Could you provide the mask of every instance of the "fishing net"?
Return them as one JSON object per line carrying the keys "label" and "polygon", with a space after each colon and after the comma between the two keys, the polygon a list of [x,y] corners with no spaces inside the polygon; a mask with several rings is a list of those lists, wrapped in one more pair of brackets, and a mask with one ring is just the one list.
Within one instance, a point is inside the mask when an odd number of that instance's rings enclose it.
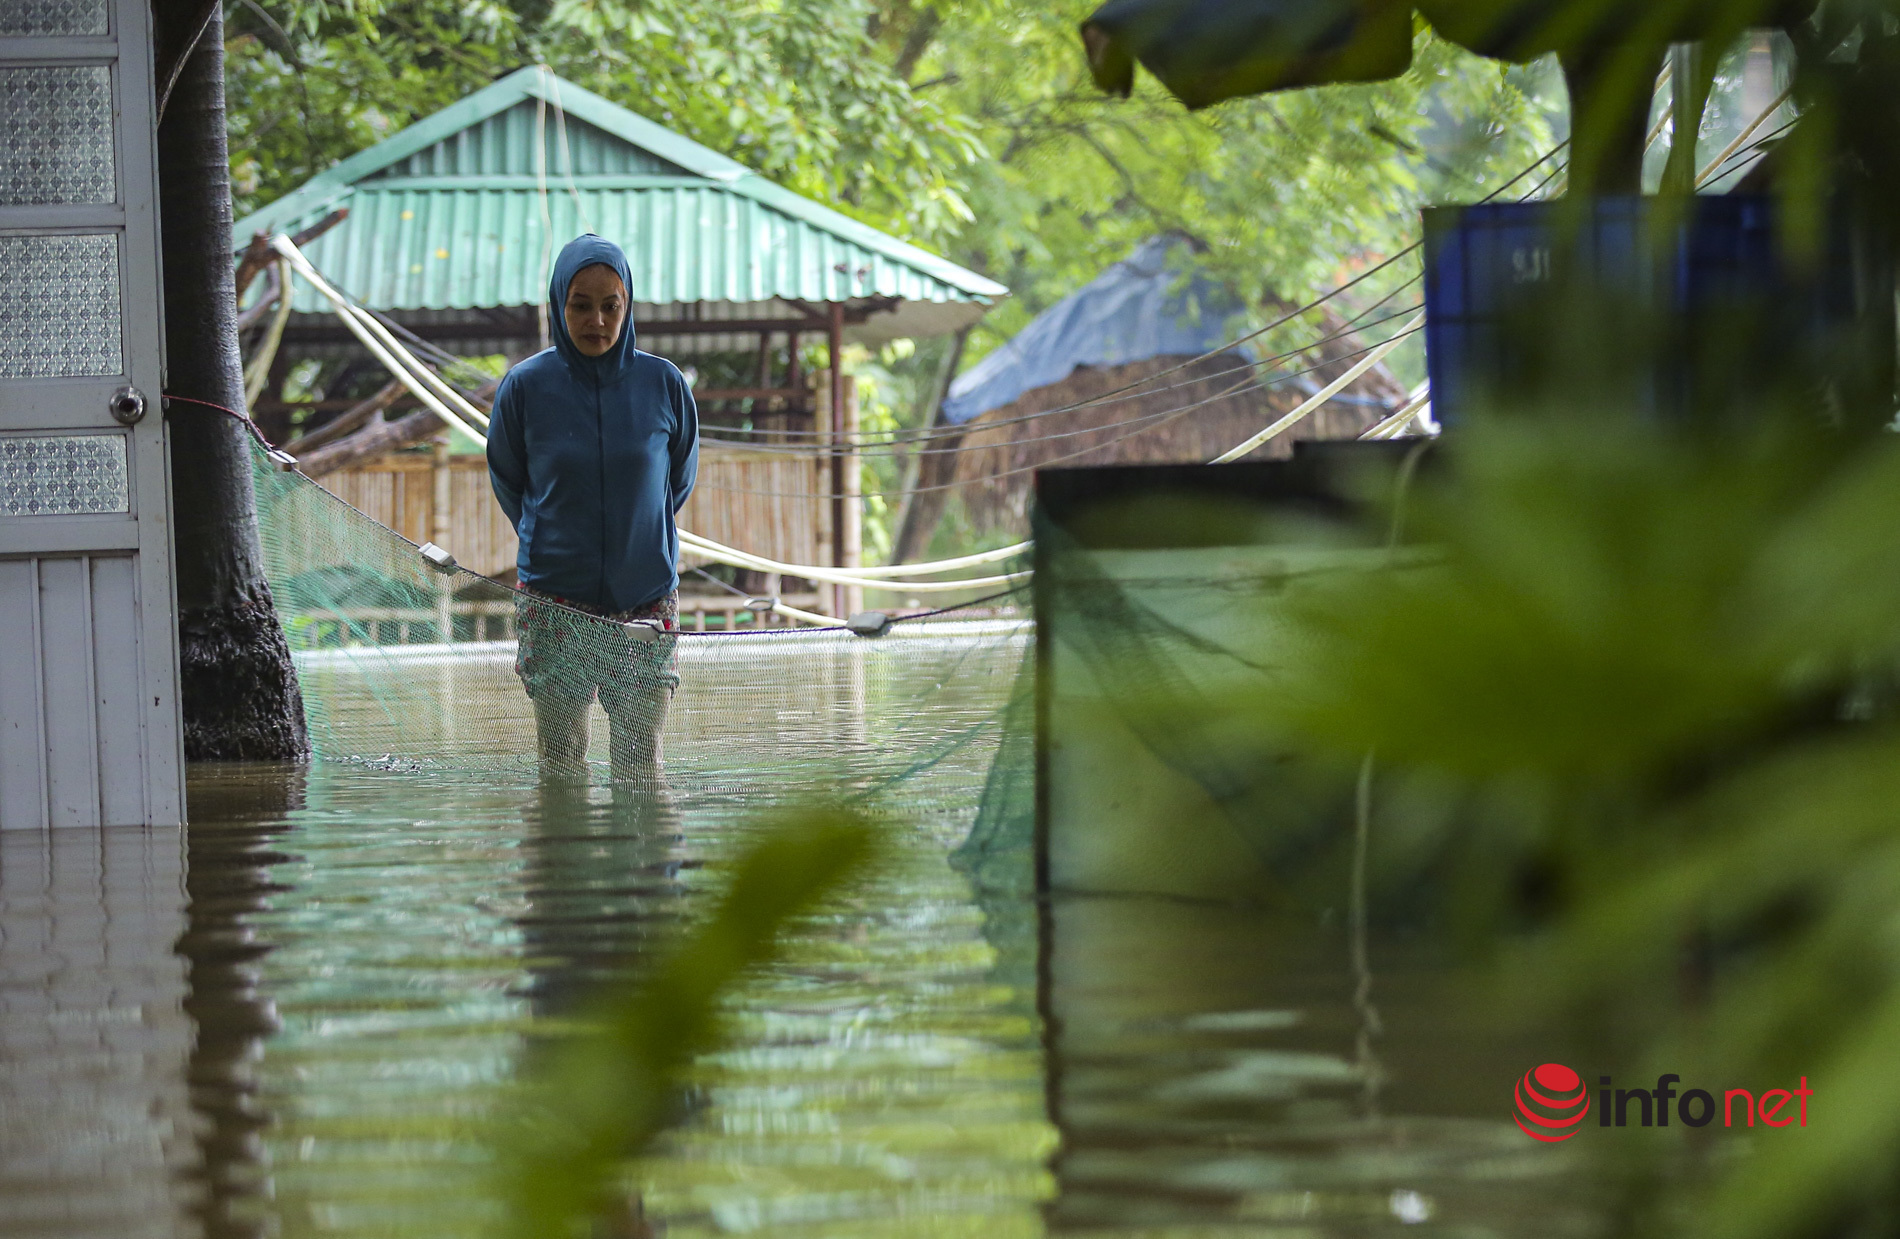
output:
{"label": "fishing net", "polygon": [[671,631],[589,615],[456,567],[433,564],[418,547],[298,473],[282,471],[260,452],[254,471],[266,572],[299,675],[314,754],[320,760],[501,785],[531,783],[542,776],[535,711],[549,732],[574,740],[573,749],[549,755],[559,775],[599,783],[640,769],[639,745],[660,733],[667,785],[702,796],[743,795],[753,804],[823,795],[885,801],[967,824],[974,816],[1006,723],[1028,720],[1009,703],[1029,682],[1023,671],[1031,631],[1025,590],[978,617],[953,611],[894,623],[883,636],[862,637],[844,628],[738,628],[721,632]]}
{"label": "fishing net", "polygon": [[[1362,572],[1390,570],[1394,559],[1340,513],[1285,512],[1332,488],[1310,453],[1285,463],[1221,467],[1261,493],[1215,505],[1107,498],[1088,518],[1039,516],[1037,531],[1044,683],[1038,685],[1026,588],[1008,599],[1007,615],[930,614],[867,639],[841,627],[666,631],[586,614],[426,557],[421,549],[306,478],[258,457],[255,475],[267,572],[302,684],[314,753],[321,760],[500,785],[532,784],[545,772],[598,784],[640,773],[639,746],[662,734],[665,782],[678,792],[759,806],[814,797],[844,797],[938,822],[959,842],[952,859],[988,891],[1024,893],[1035,886],[1039,793],[1044,876],[1052,888],[1251,898],[1338,845],[1352,808],[1353,773],[1301,763],[1235,706],[1271,693],[1296,649],[1283,618],[1304,596]],[[537,752],[537,731],[575,736],[571,762]],[[1038,771],[1036,737],[1039,690],[1048,744]]]}
{"label": "fishing net", "polygon": [[[1045,476],[1035,533],[1040,682],[1005,726],[980,815],[959,857],[972,872],[1002,883],[1040,866],[1048,890],[1245,900],[1301,898],[1293,884],[1331,895],[1349,859],[1359,762],[1319,757],[1283,730],[1272,708],[1309,660],[1310,608],[1372,574],[1410,573],[1426,562],[1415,549],[1396,545],[1383,517],[1415,456],[1409,445],[1365,445],[1359,453],[1297,451],[1293,460],[1186,470],[1105,470]],[[1038,766],[1035,740],[1037,711],[1043,743]]]}

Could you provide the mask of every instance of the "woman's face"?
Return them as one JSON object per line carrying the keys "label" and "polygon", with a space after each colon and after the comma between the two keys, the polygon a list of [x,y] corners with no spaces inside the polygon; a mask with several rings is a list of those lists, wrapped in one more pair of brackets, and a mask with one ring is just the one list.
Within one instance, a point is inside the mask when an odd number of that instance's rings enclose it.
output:
{"label": "woman's face", "polygon": [[571,339],[584,355],[594,357],[603,355],[616,344],[627,318],[627,292],[618,275],[608,266],[597,264],[586,267],[576,274],[570,283],[564,311],[566,325]]}

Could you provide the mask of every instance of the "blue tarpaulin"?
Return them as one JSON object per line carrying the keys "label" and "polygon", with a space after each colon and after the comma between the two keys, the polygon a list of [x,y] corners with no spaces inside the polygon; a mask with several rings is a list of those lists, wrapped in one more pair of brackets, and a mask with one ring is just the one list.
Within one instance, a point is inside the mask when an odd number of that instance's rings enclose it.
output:
{"label": "blue tarpaulin", "polygon": [[1165,235],[1151,238],[1088,284],[1037,316],[1017,335],[951,384],[943,406],[943,419],[959,425],[1012,402],[1028,391],[1064,380],[1078,367],[1123,365],[1163,356],[1196,356],[1220,349],[1231,338],[1229,323],[1242,307],[1226,288],[1192,270],[1192,251],[1182,237]]}

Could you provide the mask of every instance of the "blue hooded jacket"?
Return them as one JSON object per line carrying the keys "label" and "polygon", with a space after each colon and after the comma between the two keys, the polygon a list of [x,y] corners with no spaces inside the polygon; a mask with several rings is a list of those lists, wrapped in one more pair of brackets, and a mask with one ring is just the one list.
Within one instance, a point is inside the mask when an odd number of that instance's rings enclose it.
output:
{"label": "blue hooded jacket", "polygon": [[518,578],[522,585],[612,613],[629,610],[655,601],[677,587],[678,539],[675,516],[694,488],[698,453],[697,414],[689,383],[670,361],[635,349],[631,315],[612,349],[598,358],[583,355],[567,331],[563,310],[571,280],[588,265],[607,265],[632,289],[629,266],[620,246],[589,233],[564,246],[550,278],[549,327],[555,344],[513,367],[498,386],[486,450],[493,490],[519,536]]}

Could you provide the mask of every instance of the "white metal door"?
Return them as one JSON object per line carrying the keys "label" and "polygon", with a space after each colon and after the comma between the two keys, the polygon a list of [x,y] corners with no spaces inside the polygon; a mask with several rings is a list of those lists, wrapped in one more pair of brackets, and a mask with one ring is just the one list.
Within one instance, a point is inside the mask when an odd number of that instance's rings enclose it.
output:
{"label": "white metal door", "polygon": [[161,325],[151,44],[147,0],[0,0],[0,829],[180,822],[184,815],[167,446],[161,410]]}

